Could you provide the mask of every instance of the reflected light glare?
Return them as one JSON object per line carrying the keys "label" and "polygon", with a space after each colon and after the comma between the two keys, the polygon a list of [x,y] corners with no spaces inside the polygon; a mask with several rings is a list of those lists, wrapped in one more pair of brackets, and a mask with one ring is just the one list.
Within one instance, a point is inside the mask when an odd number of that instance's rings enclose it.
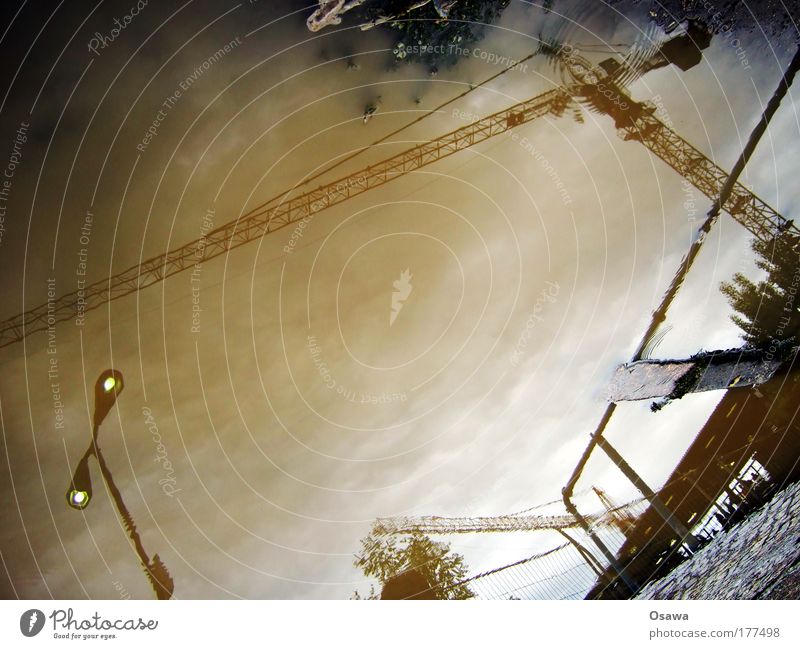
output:
{"label": "reflected light glare", "polygon": [[114,388],[116,384],[116,379],[113,376],[106,378],[103,384],[103,389],[104,387],[105,392],[111,392]]}
{"label": "reflected light glare", "polygon": [[87,492],[83,491],[75,490],[70,494],[70,498],[71,504],[80,507],[85,506],[88,502],[89,497]]}

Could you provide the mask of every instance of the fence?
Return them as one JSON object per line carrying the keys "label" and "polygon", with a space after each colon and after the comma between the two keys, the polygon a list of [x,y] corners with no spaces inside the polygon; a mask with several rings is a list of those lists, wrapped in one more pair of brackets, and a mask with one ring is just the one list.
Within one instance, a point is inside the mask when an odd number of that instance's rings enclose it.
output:
{"label": "fence", "polygon": [[[561,529],[535,529],[524,533],[532,535],[549,534],[556,542],[536,553],[469,577],[457,585],[467,585],[477,599],[592,599],[629,597],[631,593],[626,589],[611,565],[597,549],[590,533],[612,552],[621,568],[630,574],[639,587],[668,573],[721,531],[727,529],[770,497],[774,487],[770,474],[754,456],[748,456],[738,462],[728,459],[745,449],[734,449],[733,453],[715,458],[706,476],[679,473],[657,491],[665,503],[685,524],[697,542],[693,551],[686,539],[681,539],[645,498],[617,506],[608,494],[595,487],[576,496],[585,510],[596,510],[598,500],[604,508],[603,512],[585,516],[592,522],[588,531],[576,525]],[[711,491],[703,487],[722,471],[729,471],[736,468],[731,479]],[[527,517],[538,508],[523,512]],[[455,550],[463,553],[456,543]]]}

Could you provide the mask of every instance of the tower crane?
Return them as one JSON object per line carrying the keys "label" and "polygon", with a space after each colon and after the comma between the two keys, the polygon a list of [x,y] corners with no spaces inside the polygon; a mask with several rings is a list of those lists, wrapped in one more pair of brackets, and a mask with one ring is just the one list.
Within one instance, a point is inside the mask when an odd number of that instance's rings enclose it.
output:
{"label": "tower crane", "polygon": [[621,510],[604,490],[596,486],[592,486],[592,490],[604,506],[605,510],[609,517],[611,523],[616,527],[625,535],[635,526],[636,517],[627,512]]}
{"label": "tower crane", "polygon": [[376,520],[373,530],[377,535],[395,535],[419,533],[426,534],[459,534],[477,532],[506,532],[565,529],[578,526],[572,515],[554,515],[550,516],[528,515],[523,516],[449,517],[431,516],[380,518]]}
{"label": "tower crane", "polygon": [[[712,200],[717,198],[728,174],[658,118],[654,104],[634,101],[618,80],[621,65],[611,58],[595,66],[572,51],[564,59],[572,79],[570,83],[550,90],[385,159],[380,162],[290,198],[290,191],[213,230],[196,240],[156,256],[117,274],[57,298],[0,323],[0,348],[20,341],[30,334],[46,330],[58,322],[67,321],[107,303],[157,283],[198,263],[211,259],[317,213],[510,130],[544,116],[561,116],[576,99],[613,118],[622,139],[639,142]],[[743,185],[736,182],[730,198],[722,208],[758,239],[768,240],[789,229],[799,234],[792,221],[788,221]]]}
{"label": "tower crane", "polygon": [[[418,533],[427,534],[460,534],[478,532],[506,532],[552,530],[557,531],[577,527],[576,519],[570,514],[543,515],[530,513],[530,511],[518,514],[493,516],[459,517],[424,516],[412,517],[402,516],[376,519],[372,531],[377,535],[397,535]],[[642,501],[638,500],[618,507],[604,501],[606,507],[603,511],[583,517],[593,526],[618,525],[620,520],[629,520],[632,516],[630,511]]]}

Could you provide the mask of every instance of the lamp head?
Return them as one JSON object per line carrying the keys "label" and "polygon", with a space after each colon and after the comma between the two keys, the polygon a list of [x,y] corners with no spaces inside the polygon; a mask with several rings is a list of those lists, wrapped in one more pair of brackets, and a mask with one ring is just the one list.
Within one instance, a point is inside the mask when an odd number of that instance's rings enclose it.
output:
{"label": "lamp head", "polygon": [[92,487],[88,462],[91,452],[87,452],[78,464],[74,475],[66,493],[67,504],[74,509],[81,510],[86,508],[91,500],[92,496]]}
{"label": "lamp head", "polygon": [[88,504],[91,498],[88,492],[74,489],[71,489],[67,496],[69,505],[75,509],[84,509]]}
{"label": "lamp head", "polygon": [[98,378],[95,385],[95,397],[94,426],[98,428],[113,406],[117,397],[123,389],[124,385],[122,373],[116,370],[108,369],[101,373]]}

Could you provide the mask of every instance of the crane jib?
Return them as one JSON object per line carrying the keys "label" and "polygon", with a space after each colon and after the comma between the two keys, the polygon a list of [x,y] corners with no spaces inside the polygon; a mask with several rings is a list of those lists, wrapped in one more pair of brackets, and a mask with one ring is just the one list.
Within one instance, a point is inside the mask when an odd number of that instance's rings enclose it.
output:
{"label": "crane jib", "polygon": [[[560,116],[575,99],[587,96],[587,84],[577,83],[569,87],[553,89],[424,143],[314,189],[289,198],[291,189],[283,197],[260,206],[241,217],[231,221],[182,246],[147,260],[124,271],[48,302],[0,323],[0,348],[18,342],[33,333],[46,330],[56,323],[72,319],[111,301],[138,291],[194,266],[198,261],[198,249],[204,262],[289,225],[313,217],[317,213],[514,128],[546,115]],[[603,91],[596,93],[603,101],[594,100],[594,107],[612,116],[622,138],[640,142],[709,198],[716,200],[729,175],[656,117],[654,107],[645,102],[635,102],[605,76],[596,85],[603,84]],[[740,183],[736,183],[729,199],[723,208],[758,239],[767,240],[788,229],[796,232],[796,227]],[[624,101],[608,96],[617,92]]]}

